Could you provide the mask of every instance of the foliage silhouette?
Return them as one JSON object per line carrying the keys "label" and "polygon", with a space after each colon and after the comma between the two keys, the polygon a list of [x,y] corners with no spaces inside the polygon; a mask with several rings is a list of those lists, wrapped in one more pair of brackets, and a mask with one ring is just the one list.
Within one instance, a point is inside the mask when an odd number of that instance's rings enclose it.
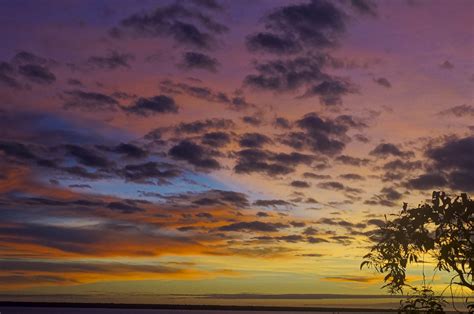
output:
{"label": "foliage silhouette", "polygon": [[[432,195],[432,204],[422,204],[415,208],[409,208],[405,202],[401,212],[392,220],[388,220],[370,237],[375,243],[371,248],[370,253],[365,255],[360,267],[374,268],[378,273],[385,274],[383,288],[388,288],[390,293],[403,293],[405,288],[409,288],[416,293],[401,304],[400,310],[410,313],[417,310],[423,310],[429,313],[437,313],[442,312],[443,300],[435,296],[432,290],[426,283],[424,273],[425,255],[430,256],[436,261],[435,271],[443,270],[454,274],[447,288],[456,285],[466,288],[474,292],[473,272],[474,264],[474,202],[464,193],[452,199],[443,192],[434,191]],[[410,264],[423,262],[423,285],[421,289],[409,285],[406,281],[406,274],[407,268]],[[472,308],[472,303],[467,307]]]}
{"label": "foliage silhouette", "polygon": [[440,296],[436,296],[434,292],[431,288],[425,286],[420,289],[413,287],[414,293],[405,300],[401,300],[400,303],[399,313],[420,313],[421,310],[424,313],[445,313],[443,307],[447,302]]}

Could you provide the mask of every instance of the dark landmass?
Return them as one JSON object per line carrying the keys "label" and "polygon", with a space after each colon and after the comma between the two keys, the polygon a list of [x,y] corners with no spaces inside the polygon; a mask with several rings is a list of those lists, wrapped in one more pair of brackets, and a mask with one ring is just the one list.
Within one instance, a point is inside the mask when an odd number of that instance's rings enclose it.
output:
{"label": "dark landmass", "polygon": [[403,295],[373,295],[345,294],[259,294],[244,293],[240,294],[217,294],[195,295],[181,295],[184,296],[191,296],[196,298],[215,299],[281,299],[307,299],[311,300],[322,299],[402,299],[408,297]]}

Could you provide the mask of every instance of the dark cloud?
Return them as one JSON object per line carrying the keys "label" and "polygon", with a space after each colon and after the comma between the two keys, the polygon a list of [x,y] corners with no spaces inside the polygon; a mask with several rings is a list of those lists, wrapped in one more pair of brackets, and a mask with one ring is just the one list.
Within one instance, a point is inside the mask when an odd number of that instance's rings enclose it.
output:
{"label": "dark cloud", "polygon": [[292,227],[297,228],[302,228],[306,226],[306,223],[305,223],[301,221],[291,221],[290,224]]}
{"label": "dark cloud", "polygon": [[[183,238],[175,238],[155,233],[151,234],[143,231],[140,226],[129,223],[110,222],[105,224],[96,224],[88,226],[60,226],[23,223],[13,223],[0,226],[0,236],[4,239],[8,239],[16,244],[27,244],[36,251],[28,251],[27,256],[43,256],[51,260],[51,256],[56,250],[61,256],[74,254],[86,257],[109,256],[150,256],[155,254],[166,247],[188,246],[194,242]],[[131,215],[137,210],[133,200],[126,201],[116,201],[116,203],[130,205],[131,207],[110,203],[105,204],[105,210],[116,211]],[[67,204],[63,212],[70,212],[75,211],[79,213],[86,211],[84,207],[73,207]],[[124,239],[131,247],[123,246]],[[83,216],[89,219],[97,218],[93,216]],[[87,212],[91,214],[92,208],[87,208]],[[106,270],[99,271],[102,275]],[[23,250],[19,250],[20,255]],[[102,262],[102,267],[106,267]]]}
{"label": "dark cloud", "polygon": [[474,137],[466,137],[464,138],[452,139],[447,141],[442,145],[438,147],[431,148],[426,151],[426,155],[436,163],[436,165],[442,169],[449,169],[454,168],[471,170],[474,169],[474,160],[472,157],[474,153]]}
{"label": "dark cloud", "polygon": [[391,171],[387,171],[382,175],[381,180],[384,182],[393,182],[402,180],[405,176],[402,172]]}
{"label": "dark cloud", "polygon": [[72,156],[80,163],[86,166],[92,167],[103,168],[108,168],[111,164],[106,158],[100,155],[95,151],[91,149],[86,148],[76,145],[68,144],[63,146],[68,154]]}
{"label": "dark cloud", "polygon": [[10,156],[22,159],[35,159],[37,158],[33,152],[25,145],[23,143],[13,142],[1,141],[0,144],[0,151],[1,151],[8,156]]}
{"label": "dark cloud", "polygon": [[139,147],[132,144],[120,143],[122,144],[117,145],[113,150],[113,152],[124,155],[127,157],[132,158],[144,158],[148,155],[147,151],[146,151]]}
{"label": "dark cloud", "polygon": [[389,187],[386,187],[381,190],[381,191],[388,200],[400,200],[402,196],[402,194],[397,191],[393,188]]}
{"label": "dark cloud", "polygon": [[203,144],[210,145],[208,146],[215,147],[222,147],[230,143],[231,141],[231,136],[228,134],[224,132],[211,132],[203,135],[201,140]]}
{"label": "dark cloud", "polygon": [[[425,154],[434,165],[432,172],[436,171],[443,171],[447,173],[446,179],[440,175],[433,183],[434,185],[441,186],[447,185],[453,189],[464,191],[474,191],[474,157],[474,137],[457,138],[450,139],[438,147],[429,148],[425,153]],[[423,177],[416,179],[418,181],[413,182],[412,180],[408,183],[416,188],[418,186],[421,190],[429,184],[423,184],[426,180],[426,176],[430,176],[430,172]]]}
{"label": "dark cloud", "polygon": [[474,160],[472,157],[474,154],[474,136],[461,138],[449,138],[441,144],[437,146],[431,146],[426,149],[425,156],[428,158],[425,172],[418,176],[408,180],[404,183],[408,188],[424,190],[437,189],[441,189],[448,187],[454,190],[469,192],[474,191]]}
{"label": "dark cloud", "polygon": [[346,173],[348,174],[343,174],[339,175],[339,177],[344,179],[358,181],[364,180],[366,179],[362,176],[357,174],[351,173]]}
{"label": "dark cloud", "polygon": [[283,236],[276,237],[274,238],[278,241],[284,241],[289,243],[293,243],[302,242],[304,239],[304,237],[300,235],[287,235]]}
{"label": "dark cloud", "polygon": [[179,227],[175,230],[177,230],[181,232],[185,232],[194,231],[199,229],[199,227],[195,226],[182,226],[184,227]]}
{"label": "dark cloud", "polygon": [[229,29],[224,25],[218,22],[212,17],[203,13],[197,8],[186,7],[184,3],[175,3],[170,5],[158,7],[147,12],[139,13],[134,14],[122,20],[119,25],[111,30],[110,34],[114,37],[121,37],[130,32],[133,36],[146,37],[168,37],[173,39],[176,43],[187,46],[204,49],[209,49],[215,46],[217,40],[216,36],[225,32]]}
{"label": "dark cloud", "polygon": [[343,103],[341,97],[357,90],[346,80],[332,76],[322,71],[324,66],[340,67],[341,63],[323,51],[338,45],[340,36],[345,32],[350,15],[345,11],[353,11],[358,13],[375,15],[375,6],[371,2],[362,0],[354,1],[345,10],[342,6],[348,3],[343,2],[341,7],[332,2],[319,0],[314,0],[303,3],[291,3],[276,9],[263,17],[264,31],[249,35],[246,39],[247,48],[252,52],[258,52],[279,55],[300,55],[289,59],[266,60],[262,62],[256,62],[254,66],[257,73],[246,76],[243,84],[254,88],[279,92],[295,91],[301,87],[305,87],[304,97],[319,96],[322,104],[331,106]]}
{"label": "dark cloud", "polygon": [[354,8],[359,12],[363,14],[367,14],[369,15],[376,16],[377,12],[376,11],[377,7],[376,3],[370,0],[351,0],[351,4],[353,8]]}
{"label": "dark cloud", "polygon": [[248,86],[263,90],[277,91],[278,92],[293,91],[309,84],[320,82],[330,78],[330,76],[322,72],[322,68],[327,61],[325,56],[317,55],[312,55],[307,57],[298,57],[294,59],[276,60],[271,60],[263,62],[257,62],[255,65],[256,74],[247,75],[244,82]]}
{"label": "dark cloud", "polygon": [[168,80],[164,80],[160,82],[160,89],[163,93],[168,94],[173,94],[178,95],[183,94],[187,95],[210,102],[219,103],[225,105],[228,109],[237,111],[246,109],[251,107],[255,107],[255,104],[249,103],[241,93],[237,91],[232,95],[219,91],[215,91],[210,88],[196,85],[192,85],[185,83],[176,83],[172,81]]}
{"label": "dark cloud", "polygon": [[247,124],[254,126],[258,126],[262,124],[262,120],[258,117],[252,116],[244,116],[243,118],[242,116],[242,121]]}
{"label": "dark cloud", "polygon": [[407,171],[419,169],[422,167],[422,162],[418,161],[410,162],[412,161],[404,161],[400,159],[395,159],[395,160],[388,162],[383,165],[383,169],[385,170],[392,171],[401,171],[399,170]]}
{"label": "dark cloud", "polygon": [[276,127],[282,129],[289,129],[291,128],[291,124],[289,120],[285,118],[281,117],[276,117],[273,123],[273,125]]}
{"label": "dark cloud", "polygon": [[161,163],[149,161],[144,163],[138,164],[131,164],[127,165],[120,170],[119,173],[122,176],[127,180],[139,182],[147,182],[161,184],[166,184],[168,183],[167,179],[175,178],[181,175],[181,171],[177,169],[171,165],[165,163]]}
{"label": "dark cloud", "polygon": [[257,221],[252,221],[250,222],[239,222],[219,227],[219,231],[245,231],[268,232],[277,232],[281,229],[288,228],[288,226],[280,223],[268,223]]}
{"label": "dark cloud", "polygon": [[195,4],[207,9],[212,10],[221,10],[224,8],[215,0],[192,0]]}
{"label": "dark cloud", "polygon": [[455,106],[442,111],[438,113],[441,116],[452,115],[456,117],[474,117],[474,106],[470,105],[462,104],[464,105]]}
{"label": "dark cloud", "polygon": [[0,84],[7,87],[12,88],[19,89],[23,88],[23,85],[17,80],[16,76],[17,74],[15,69],[13,66],[6,62],[0,62]]}
{"label": "dark cloud", "polygon": [[229,109],[237,111],[244,110],[255,106],[254,104],[250,103],[242,96],[238,94],[237,95],[231,98],[227,105]]}
{"label": "dark cloud", "polygon": [[77,177],[86,179],[95,180],[105,178],[105,177],[104,173],[94,172],[89,171],[85,168],[80,166],[70,166],[66,167],[61,167],[60,170],[67,174]]}
{"label": "dark cloud", "polygon": [[348,139],[346,134],[349,129],[346,123],[345,119],[342,121],[327,119],[321,117],[315,113],[307,113],[301,120],[296,121],[296,125],[304,132],[291,132],[286,134],[281,140],[281,142],[296,149],[308,149],[316,153],[331,156],[338,154],[344,149],[345,143]]}
{"label": "dark cloud", "polygon": [[79,281],[62,276],[52,275],[33,275],[31,274],[25,275],[19,271],[18,274],[12,275],[0,275],[0,284],[16,286],[21,285],[50,285],[52,284],[57,285],[74,284],[78,284]]}
{"label": "dark cloud", "polygon": [[206,70],[212,72],[216,72],[219,65],[217,59],[211,57],[205,54],[196,52],[185,52],[183,55],[181,64],[179,65],[182,67],[189,70],[196,69]]}
{"label": "dark cloud", "polygon": [[[172,273],[179,272],[179,269],[153,264],[137,264],[117,263],[113,262],[109,263],[101,263],[77,261],[69,261],[37,260],[35,261],[27,260],[5,259],[0,261],[0,266],[2,270],[15,273],[25,273],[34,272],[47,273],[51,272],[54,273],[59,272],[67,275],[80,273],[85,274],[118,274],[126,272]],[[69,279],[64,282],[74,283],[78,283],[74,280]],[[47,279],[43,282],[56,282],[56,280]]]}
{"label": "dark cloud", "polygon": [[124,157],[137,159],[144,158],[148,156],[148,152],[145,150],[135,145],[127,143],[121,143],[114,147],[110,147],[102,145],[99,145],[96,147],[102,150],[119,154],[123,155]]}
{"label": "dark cloud", "polygon": [[92,187],[90,185],[86,184],[71,184],[69,185],[68,186],[68,187],[73,188],[88,189],[92,189]]}
{"label": "dark cloud", "polygon": [[269,242],[278,241],[276,242],[283,241],[288,243],[292,243],[305,242],[305,237],[298,235],[292,234],[294,235],[287,235],[274,237],[268,236],[263,236],[255,237],[254,239],[261,241]]}
{"label": "dark cloud", "polygon": [[385,225],[385,221],[380,219],[370,219],[365,222],[369,225],[374,225],[379,227],[383,227]]}
{"label": "dark cloud", "polygon": [[345,133],[347,130],[347,125],[338,122],[336,118],[335,122],[328,119],[326,120],[323,119],[315,113],[308,113],[301,119],[295,122],[299,127],[307,130],[312,133],[323,132],[329,134],[337,134],[337,135]]}
{"label": "dark cloud", "polygon": [[24,77],[28,80],[35,83],[45,85],[50,85],[56,81],[56,76],[46,67],[40,65],[32,64],[28,64],[24,65],[20,65],[18,68],[18,73]]}
{"label": "dark cloud", "polygon": [[88,58],[87,63],[92,66],[102,69],[109,70],[113,70],[121,67],[124,68],[130,68],[129,60],[130,61],[134,60],[134,55],[126,53],[121,53],[114,50],[108,52],[107,56],[92,56]]}
{"label": "dark cloud", "polygon": [[308,172],[304,172],[306,173],[303,173],[303,177],[309,179],[329,179],[332,177],[329,175],[322,175]]}
{"label": "dark cloud", "polygon": [[68,85],[76,86],[80,86],[80,87],[84,86],[82,82],[81,81],[77,79],[71,79],[73,78],[67,80],[67,82]]}
{"label": "dark cloud", "polygon": [[131,94],[126,92],[120,91],[116,91],[111,94],[111,96],[117,99],[124,100],[129,100],[136,99],[138,96],[134,94]]}
{"label": "dark cloud", "polygon": [[370,139],[366,136],[362,134],[358,134],[354,135],[354,138],[360,142],[365,143],[369,143],[370,141]]}
{"label": "dark cloud", "polygon": [[134,104],[128,107],[122,107],[123,110],[130,113],[146,117],[158,114],[178,113],[179,107],[175,102],[173,98],[163,95],[159,95],[154,97],[146,98],[140,97]]}
{"label": "dark cloud", "polygon": [[328,243],[329,241],[323,238],[317,237],[308,236],[307,238],[307,242],[313,244],[324,243]]}
{"label": "dark cloud", "polygon": [[294,168],[288,166],[280,163],[273,163],[268,161],[272,155],[271,153],[263,150],[255,149],[246,149],[240,151],[236,153],[237,157],[237,162],[234,168],[234,172],[242,174],[247,174],[257,172],[266,174],[270,176],[284,175],[293,172]]}
{"label": "dark cloud", "polygon": [[292,187],[301,188],[309,188],[311,185],[307,182],[305,181],[295,180],[290,183],[290,184]]}
{"label": "dark cloud", "polygon": [[90,252],[90,250],[94,250],[94,248],[87,248],[87,245],[95,242],[100,236],[100,230],[62,227],[56,226],[47,226],[35,224],[24,224],[20,225],[16,225],[0,227],[0,234],[3,236],[13,236],[17,237],[17,240],[27,243],[32,243],[61,250],[65,252],[81,253]]}
{"label": "dark cloud", "polygon": [[137,212],[143,211],[144,209],[137,206],[132,202],[127,203],[123,202],[110,202],[107,206],[107,208],[112,209],[110,210],[118,211],[125,214],[129,214]]}
{"label": "dark cloud", "polygon": [[288,206],[292,204],[288,202],[280,199],[274,199],[270,200],[257,200],[252,204],[256,206],[266,207],[271,206],[271,207],[284,206]]}
{"label": "dark cloud", "polygon": [[341,282],[346,282],[365,283],[370,283],[374,281],[374,277],[360,276],[330,276],[328,277],[324,277],[324,280],[330,281]]}
{"label": "dark cloud", "polygon": [[168,153],[172,157],[179,160],[183,160],[199,168],[210,170],[215,170],[220,168],[219,162],[211,156],[213,156],[210,151],[199,145],[189,141],[183,140],[178,144],[171,148]]}
{"label": "dark cloud", "polygon": [[421,175],[416,178],[412,179],[407,182],[407,187],[415,189],[424,190],[438,189],[443,187],[447,185],[447,181],[445,177],[441,174],[425,174]]}
{"label": "dark cloud", "polygon": [[7,87],[17,89],[29,89],[30,87],[29,83],[34,83],[42,85],[49,85],[55,82],[56,78],[55,74],[50,71],[49,67],[56,64],[54,60],[41,57],[29,52],[21,51],[12,58],[10,62],[0,62],[0,84]]}
{"label": "dark cloud", "polygon": [[321,103],[327,106],[333,106],[342,104],[342,96],[350,93],[354,93],[356,90],[350,83],[342,80],[326,80],[319,84],[315,85],[311,87],[306,91],[302,97],[319,96]]}
{"label": "dark cloud", "polygon": [[383,77],[379,77],[381,78],[377,78],[375,79],[374,77],[374,82],[384,87],[389,88],[391,87],[391,83],[385,78]]}
{"label": "dark cloud", "polygon": [[212,219],[213,217],[213,215],[209,213],[203,212],[201,212],[194,215],[199,218],[209,219]]}
{"label": "dark cloud", "polygon": [[235,127],[235,123],[229,119],[224,119],[212,118],[214,119],[199,120],[187,123],[183,122],[178,125],[175,129],[179,134],[181,132],[186,133],[200,133],[211,130],[225,129],[229,129]]}
{"label": "dark cloud", "polygon": [[390,207],[397,206],[397,202],[395,202],[401,199],[403,195],[396,190],[392,187],[385,187],[381,189],[380,193],[375,195],[370,199],[365,201],[364,204],[371,205],[377,205],[386,206]]}
{"label": "dark cloud", "polygon": [[318,230],[312,227],[307,227],[303,232],[304,235],[311,236],[317,235],[319,233]]}
{"label": "dark cloud", "polygon": [[42,66],[49,65],[57,63],[54,60],[45,58],[26,51],[19,51],[12,59],[12,63],[22,65],[27,64],[44,65]]}
{"label": "dark cloud", "polygon": [[454,68],[454,64],[451,63],[451,62],[447,60],[443,62],[443,63],[438,66],[443,69],[450,70]]}
{"label": "dark cloud", "polygon": [[291,38],[278,35],[266,32],[264,34],[263,32],[248,36],[246,39],[246,44],[249,51],[254,52],[262,51],[263,52],[278,54],[292,54],[301,51],[302,49],[301,45],[296,41]]}
{"label": "dark cloud", "polygon": [[55,161],[42,157],[34,152],[34,146],[28,144],[24,144],[20,142],[10,141],[0,141],[0,150],[6,158],[6,161],[12,163],[30,163],[31,165],[35,165],[48,168],[55,168],[56,166]]}
{"label": "dark cloud", "polygon": [[203,207],[213,207],[226,205],[238,209],[246,208],[250,205],[247,197],[244,193],[214,189],[200,192],[190,192],[167,195],[160,195],[158,196],[166,201],[162,205],[177,209],[189,208],[194,209],[200,209]]}
{"label": "dark cloud", "polygon": [[73,90],[64,92],[65,98],[64,109],[77,109],[85,111],[112,111],[116,110],[118,105],[118,101],[110,96],[101,93],[93,92],[88,92],[80,90]]}
{"label": "dark cloud", "polygon": [[215,190],[210,190],[207,194],[208,199],[211,194],[215,199],[219,199],[222,203],[229,204],[235,207],[240,208],[245,208],[249,206],[249,202],[246,195],[242,193],[238,192],[231,191]]}
{"label": "dark cloud", "polygon": [[270,138],[265,135],[258,133],[245,133],[240,137],[239,144],[241,147],[260,148],[264,146],[266,144],[268,144],[272,142]]}
{"label": "dark cloud", "polygon": [[344,164],[347,165],[357,166],[358,167],[367,165],[370,161],[369,159],[364,158],[354,157],[346,155],[342,155],[337,157],[336,156],[335,160]]}
{"label": "dark cloud", "polygon": [[237,158],[237,162],[234,168],[235,173],[263,173],[270,176],[284,175],[293,172],[298,164],[308,164],[313,161],[313,157],[311,156],[293,152],[289,154],[283,153],[275,153],[265,150],[251,148],[253,149],[245,149],[236,153]]}
{"label": "dark cloud", "polygon": [[326,218],[322,218],[318,220],[319,225],[320,224],[324,224],[334,226],[340,226],[349,229],[353,228],[362,229],[366,227],[366,224],[362,223],[354,223],[341,219]]}
{"label": "dark cloud", "polygon": [[307,254],[301,254],[297,256],[306,257],[321,257],[325,256],[324,254],[314,253],[311,253]]}
{"label": "dark cloud", "polygon": [[360,197],[356,195],[361,194],[365,191],[359,188],[355,188],[348,186],[345,185],[337,181],[328,181],[326,182],[322,182],[318,184],[317,185],[318,188],[327,190],[331,190],[335,191],[344,192],[344,194],[348,199],[342,202],[337,202],[333,201],[327,203],[332,206],[337,206],[347,204],[351,204],[355,201],[360,199]]}
{"label": "dark cloud", "polygon": [[344,32],[346,25],[346,14],[337,7],[331,2],[313,0],[305,3],[292,4],[278,8],[264,17],[264,24],[266,29],[271,30],[271,33],[257,33],[248,38],[249,48],[253,49],[257,48],[264,51],[277,53],[288,52],[296,52],[300,50],[299,46],[302,45],[313,48],[318,48],[334,46],[339,35]]}
{"label": "dark cloud", "polygon": [[335,118],[335,122],[348,128],[353,128],[359,130],[361,130],[365,128],[368,128],[368,126],[365,122],[358,118],[350,115],[340,115]]}
{"label": "dark cloud", "polygon": [[395,145],[391,143],[382,143],[378,145],[369,153],[370,155],[384,158],[391,155],[394,156],[407,158],[414,157],[414,153],[411,151],[403,151]]}
{"label": "dark cloud", "polygon": [[312,163],[314,161],[315,157],[311,155],[303,154],[296,152],[292,152],[290,153],[277,153],[271,157],[271,160],[279,162],[285,164],[289,165],[294,166],[301,164],[305,164],[308,165]]}
{"label": "dark cloud", "polygon": [[330,181],[326,182],[323,182],[318,184],[318,187],[323,189],[332,190],[342,190],[346,187],[341,183],[336,181]]}

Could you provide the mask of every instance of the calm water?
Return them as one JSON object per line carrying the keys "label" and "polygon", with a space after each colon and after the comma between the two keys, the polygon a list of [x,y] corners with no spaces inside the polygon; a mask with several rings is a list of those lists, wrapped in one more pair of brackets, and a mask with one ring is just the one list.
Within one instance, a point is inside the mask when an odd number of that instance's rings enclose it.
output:
{"label": "calm water", "polygon": [[[84,313],[93,314],[124,314],[128,313],[133,314],[300,314],[307,313],[330,314],[340,313],[338,312],[293,312],[289,311],[287,312],[259,311],[223,311],[191,310],[140,310],[118,309],[93,309],[83,308],[79,309],[59,308],[36,308],[32,307],[30,308],[14,307],[0,307],[1,314],[86,314]],[[368,312],[356,312],[362,314]],[[382,311],[377,313],[387,313]],[[373,314],[378,312],[369,312]],[[356,313],[355,311],[350,313]]]}

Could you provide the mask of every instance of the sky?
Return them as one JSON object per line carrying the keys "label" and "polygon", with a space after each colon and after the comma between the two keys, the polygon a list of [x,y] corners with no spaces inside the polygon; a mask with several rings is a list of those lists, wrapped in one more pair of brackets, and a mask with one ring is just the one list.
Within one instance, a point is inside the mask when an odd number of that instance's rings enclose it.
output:
{"label": "sky", "polygon": [[[474,115],[473,94],[474,2],[461,0],[369,1],[192,0],[162,1],[130,0],[0,1],[0,277],[1,295],[84,295],[96,300],[135,301],[142,295],[289,294],[383,294],[381,276],[358,266],[371,245],[370,234],[406,202],[412,207],[430,198],[433,189],[455,194],[474,191]],[[437,272],[435,290],[450,280],[447,275]],[[421,282],[419,270],[408,274],[412,283]]]}

